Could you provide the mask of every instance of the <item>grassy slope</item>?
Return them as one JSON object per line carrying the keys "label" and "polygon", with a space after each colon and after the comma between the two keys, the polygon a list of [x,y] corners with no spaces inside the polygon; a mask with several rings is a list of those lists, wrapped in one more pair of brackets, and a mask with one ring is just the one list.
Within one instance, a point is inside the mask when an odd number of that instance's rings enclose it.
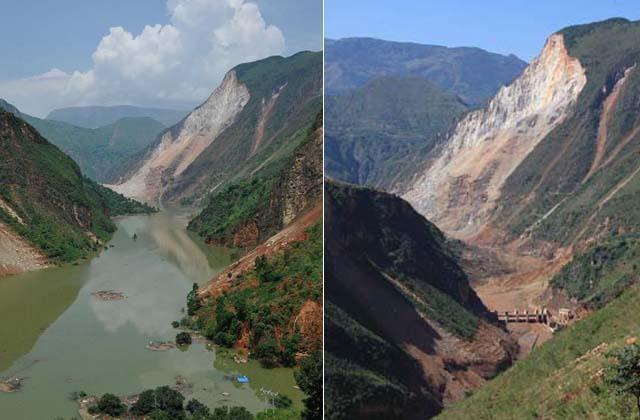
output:
{"label": "grassy slope", "polygon": [[[640,156],[640,135],[633,138],[609,164],[598,171],[583,185],[582,181],[590,168],[595,152],[595,141],[603,102],[606,97],[603,93],[603,87],[609,91],[626,69],[640,60],[640,22],[630,22],[623,20],[612,20],[563,29],[570,55],[577,57],[586,69],[587,84],[580,95],[574,114],[548,135],[513,173],[508,179],[503,189],[504,197],[498,220],[505,220],[515,214],[508,227],[514,235],[519,235],[562,199],[568,197],[554,213],[537,226],[533,233],[536,238],[567,244],[574,240],[589,222],[591,233],[616,234],[623,231],[636,230],[640,225],[640,211],[636,204],[640,196],[640,178],[635,177],[598,212],[593,209],[617,185],[637,169]],[[608,136],[605,159],[629,132],[640,123],[640,71],[635,70],[629,77],[619,100],[613,117],[608,126]],[[535,198],[520,206],[521,201],[536,185]]]}
{"label": "grassy slope", "polygon": [[444,139],[459,117],[467,110],[467,106],[453,94],[420,77],[414,76],[391,76],[373,80],[365,86],[340,95],[327,97],[325,107],[327,113],[326,128],[326,170],[331,177],[352,183],[363,184],[385,189],[408,179],[424,161],[427,154],[440,140]]}
{"label": "grassy slope", "polygon": [[628,287],[637,281],[640,274],[640,236],[636,234],[628,234],[600,241],[579,254],[552,279],[551,286],[555,288],[564,290],[569,296],[577,299],[584,304],[592,308],[599,308],[621,294]]}
{"label": "grassy slope", "polygon": [[0,195],[18,214],[24,221],[24,225],[0,209],[0,218],[44,253],[47,257],[57,262],[69,262],[85,256],[96,249],[96,243],[85,234],[88,230],[104,241],[109,238],[115,227],[109,219],[109,215],[151,211],[151,209],[104,188],[83,176],[78,166],[65,154],[38,134],[36,130],[19,118],[0,110]]}
{"label": "grassy slope", "polygon": [[[439,418],[446,419],[572,419],[576,418],[593,419],[619,419],[638,418],[633,413],[635,402],[613,395],[602,383],[599,373],[601,368],[610,363],[604,355],[607,350],[623,345],[627,337],[637,335],[640,330],[640,313],[637,309],[640,304],[640,286],[633,286],[602,309],[557,334],[553,339],[541,345],[525,359],[477,391],[469,398],[445,410]],[[607,344],[596,349],[602,342]]]}

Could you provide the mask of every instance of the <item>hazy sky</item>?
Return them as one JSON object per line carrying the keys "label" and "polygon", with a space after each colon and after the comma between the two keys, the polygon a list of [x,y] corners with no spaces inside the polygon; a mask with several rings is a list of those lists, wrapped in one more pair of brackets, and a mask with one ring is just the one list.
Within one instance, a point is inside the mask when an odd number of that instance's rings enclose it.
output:
{"label": "hazy sky", "polygon": [[185,108],[201,102],[217,85],[226,71],[237,64],[276,54],[289,55],[301,50],[320,50],[322,43],[322,0],[25,0],[3,1],[0,16],[0,97],[13,103],[25,112],[44,117],[52,109],[69,105],[112,104],[150,105]]}
{"label": "hazy sky", "polygon": [[398,41],[408,41],[449,46],[473,46],[504,54],[512,53],[527,61],[531,60],[541,49],[547,36],[565,26],[602,20],[612,17],[625,17],[631,20],[640,19],[640,1],[636,0],[442,0],[395,0],[391,1],[371,0],[325,0],[325,37],[338,38],[354,36],[365,36]]}

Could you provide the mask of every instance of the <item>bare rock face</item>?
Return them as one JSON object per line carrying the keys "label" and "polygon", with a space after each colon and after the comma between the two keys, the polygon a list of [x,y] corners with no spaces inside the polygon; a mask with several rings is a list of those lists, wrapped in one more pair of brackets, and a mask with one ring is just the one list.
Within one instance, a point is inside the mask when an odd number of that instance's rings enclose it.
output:
{"label": "bare rock face", "polygon": [[470,113],[459,123],[452,135],[435,154],[424,171],[418,175],[404,196],[417,210],[449,234],[461,238],[468,238],[476,234],[487,224],[497,205],[503,184],[509,176],[545,136],[569,115],[586,82],[585,70],[577,59],[569,56],[564,44],[563,34],[553,34],[548,40],[542,52],[513,83],[500,89],[485,109]]}
{"label": "bare rock face", "polygon": [[250,99],[250,93],[246,86],[239,82],[234,71],[230,71],[225,77],[221,84],[204,103],[194,110],[178,125],[164,133],[149,152],[139,168],[129,177],[117,185],[107,185],[112,189],[126,196],[156,205],[161,197],[165,186],[176,177],[180,175],[225,129],[231,125]]}

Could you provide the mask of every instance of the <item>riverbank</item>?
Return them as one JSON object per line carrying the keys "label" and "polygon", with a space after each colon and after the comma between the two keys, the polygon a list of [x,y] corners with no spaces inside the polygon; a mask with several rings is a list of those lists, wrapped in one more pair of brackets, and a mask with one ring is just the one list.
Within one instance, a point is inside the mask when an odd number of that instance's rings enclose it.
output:
{"label": "riverbank", "polygon": [[[195,343],[186,350],[151,351],[145,347],[149,342],[174,341],[176,332],[170,323],[181,317],[186,295],[194,283],[205,283],[230,263],[230,250],[207,247],[193,238],[185,231],[183,222],[165,212],[148,216],[128,216],[114,219],[118,228],[108,248],[85,264],[56,267],[9,277],[0,281],[0,336],[13,338],[0,342],[0,377],[28,377],[19,392],[0,394],[0,404],[4,416],[17,419],[68,417],[77,415],[78,405],[68,397],[74,392],[83,391],[92,396],[116,391],[119,395],[132,395],[157,386],[174,384],[179,375],[193,386],[188,398],[196,398],[211,407],[226,405],[243,406],[255,413],[264,408],[264,402],[258,394],[261,386],[265,388],[274,384],[280,389],[293,390],[292,400],[302,399],[294,388],[293,369],[259,372],[259,366],[221,362],[217,349],[202,343]],[[103,301],[92,294],[101,291],[118,291],[127,299]],[[244,386],[225,380],[224,376],[246,374],[252,381]]]}

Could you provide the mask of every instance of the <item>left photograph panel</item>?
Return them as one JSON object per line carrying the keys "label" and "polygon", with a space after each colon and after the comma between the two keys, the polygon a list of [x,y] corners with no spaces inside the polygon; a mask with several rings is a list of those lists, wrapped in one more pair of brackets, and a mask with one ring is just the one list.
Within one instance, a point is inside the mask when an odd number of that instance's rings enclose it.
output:
{"label": "left photograph panel", "polygon": [[63,4],[28,0],[3,4],[0,20],[0,199],[0,419],[21,420],[116,419],[322,419],[323,278],[322,267],[323,33],[322,0],[264,0],[70,1]]}

